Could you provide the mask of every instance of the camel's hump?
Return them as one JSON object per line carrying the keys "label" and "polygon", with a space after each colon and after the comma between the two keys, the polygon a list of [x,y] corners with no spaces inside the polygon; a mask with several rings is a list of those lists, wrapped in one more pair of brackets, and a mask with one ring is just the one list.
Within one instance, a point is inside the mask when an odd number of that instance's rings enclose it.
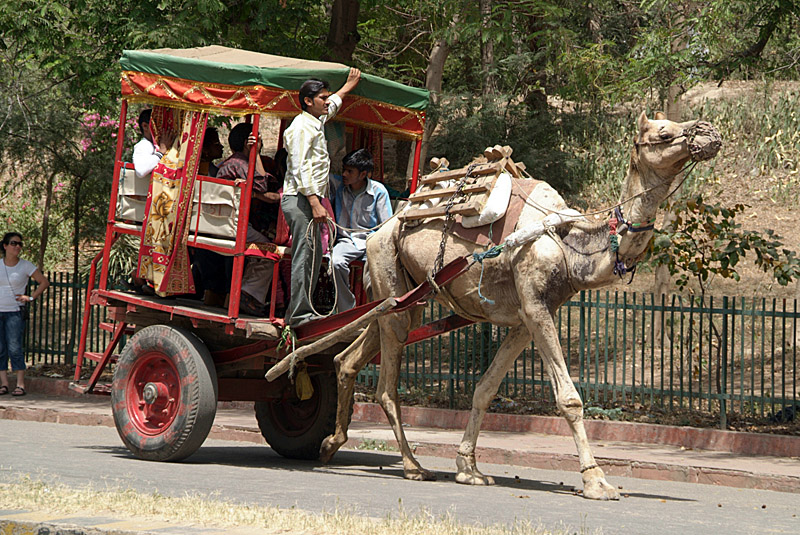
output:
{"label": "camel's hump", "polygon": [[[533,186],[532,190],[525,200],[525,205],[520,216],[520,222],[528,223],[540,220],[550,213],[555,212],[563,212],[570,209],[559,193],[546,182],[538,181],[538,183]],[[526,181],[517,181],[515,185],[515,189],[514,193],[518,193],[517,186]],[[517,228],[521,228],[518,223]]]}

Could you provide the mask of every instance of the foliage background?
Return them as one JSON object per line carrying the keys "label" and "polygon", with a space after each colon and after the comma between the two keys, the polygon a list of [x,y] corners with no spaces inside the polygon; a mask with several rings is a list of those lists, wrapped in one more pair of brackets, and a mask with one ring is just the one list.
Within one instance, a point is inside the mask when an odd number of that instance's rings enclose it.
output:
{"label": "foliage background", "polygon": [[[119,111],[117,61],[124,48],[188,47],[217,44],[288,56],[339,61],[388,78],[435,91],[428,153],[443,154],[456,166],[494,143],[509,144],[534,176],[548,180],[578,207],[601,206],[614,200],[626,161],[634,114],[641,109],[665,109],[685,118],[699,114],[719,122],[728,142],[743,142],[767,182],[778,199],[796,199],[797,123],[796,93],[779,93],[780,103],[768,95],[756,107],[743,102],[680,108],[678,98],[700,83],[756,82],[769,90],[774,81],[794,81],[798,78],[800,2],[789,0],[477,0],[397,0],[389,4],[372,0],[234,0],[227,2],[216,0],[8,0],[0,6],[0,215],[6,226],[23,232],[28,239],[29,256],[45,268],[68,265],[78,273],[92,244],[102,237],[112,165],[115,121]],[[687,184],[687,194],[710,188],[724,171],[711,165]]]}

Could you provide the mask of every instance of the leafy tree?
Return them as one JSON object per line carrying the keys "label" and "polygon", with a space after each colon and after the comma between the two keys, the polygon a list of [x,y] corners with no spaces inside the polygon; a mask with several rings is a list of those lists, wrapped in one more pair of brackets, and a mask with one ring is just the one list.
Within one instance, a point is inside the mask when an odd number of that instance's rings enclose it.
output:
{"label": "leafy tree", "polygon": [[800,261],[794,251],[785,248],[782,238],[770,228],[762,233],[750,230],[743,230],[737,218],[747,207],[743,204],[737,204],[732,207],[724,207],[717,203],[706,203],[701,194],[674,204],[668,208],[676,217],[676,231],[656,231],[652,249],[649,254],[649,260],[656,265],[667,265],[671,275],[678,275],[676,283],[679,288],[685,288],[692,279],[699,284],[702,295],[706,291],[709,278],[714,275],[738,281],[740,276],[737,270],[740,261],[750,253],[755,254],[755,265],[765,272],[771,273],[779,284],[786,285],[800,275]]}

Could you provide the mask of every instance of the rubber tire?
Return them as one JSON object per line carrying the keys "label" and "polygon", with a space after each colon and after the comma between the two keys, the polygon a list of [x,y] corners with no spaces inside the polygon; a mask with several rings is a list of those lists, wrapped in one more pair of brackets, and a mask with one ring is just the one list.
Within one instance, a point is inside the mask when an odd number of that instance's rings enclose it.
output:
{"label": "rubber tire", "polygon": [[[156,461],[177,461],[188,457],[200,447],[210,432],[215,416],[218,396],[218,387],[215,367],[209,350],[198,337],[186,329],[165,325],[154,325],[143,328],[134,335],[126,345],[116,365],[112,388],[112,411],[117,430],[124,444],[137,458]],[[148,428],[146,423],[142,421],[144,410],[136,412],[136,406],[147,407],[140,403],[143,395],[143,384],[136,385],[135,381],[149,378],[147,369],[143,368],[149,361],[179,379],[170,385],[176,402],[171,404],[165,409],[169,416],[162,429]]]}
{"label": "rubber tire", "polygon": [[[272,449],[285,458],[305,460],[319,460],[321,442],[335,431],[337,404],[337,383],[335,375],[331,372],[310,375],[314,393],[311,398],[303,402],[294,396],[290,399],[255,403],[255,413],[259,428],[263,436]],[[308,416],[298,421],[298,414]]]}

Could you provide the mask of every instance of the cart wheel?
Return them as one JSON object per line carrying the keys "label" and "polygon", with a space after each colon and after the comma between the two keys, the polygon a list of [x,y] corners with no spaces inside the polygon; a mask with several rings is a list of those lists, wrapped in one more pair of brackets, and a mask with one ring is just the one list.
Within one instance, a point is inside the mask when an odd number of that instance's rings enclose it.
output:
{"label": "cart wheel", "polygon": [[116,366],[112,390],[112,407],[115,424],[119,434],[128,449],[137,457],[148,460],[175,461],[188,457],[200,447],[210,431],[215,415],[218,394],[216,373],[211,355],[201,340],[187,330],[165,325],[152,325],[137,332],[126,345]]}
{"label": "cart wheel", "polygon": [[307,460],[318,460],[322,441],[335,430],[337,404],[337,383],[334,373],[310,374],[311,381],[314,391],[312,397],[302,402],[296,396],[286,400],[279,400],[255,403],[255,414],[261,432],[269,445],[279,454],[287,458]]}

